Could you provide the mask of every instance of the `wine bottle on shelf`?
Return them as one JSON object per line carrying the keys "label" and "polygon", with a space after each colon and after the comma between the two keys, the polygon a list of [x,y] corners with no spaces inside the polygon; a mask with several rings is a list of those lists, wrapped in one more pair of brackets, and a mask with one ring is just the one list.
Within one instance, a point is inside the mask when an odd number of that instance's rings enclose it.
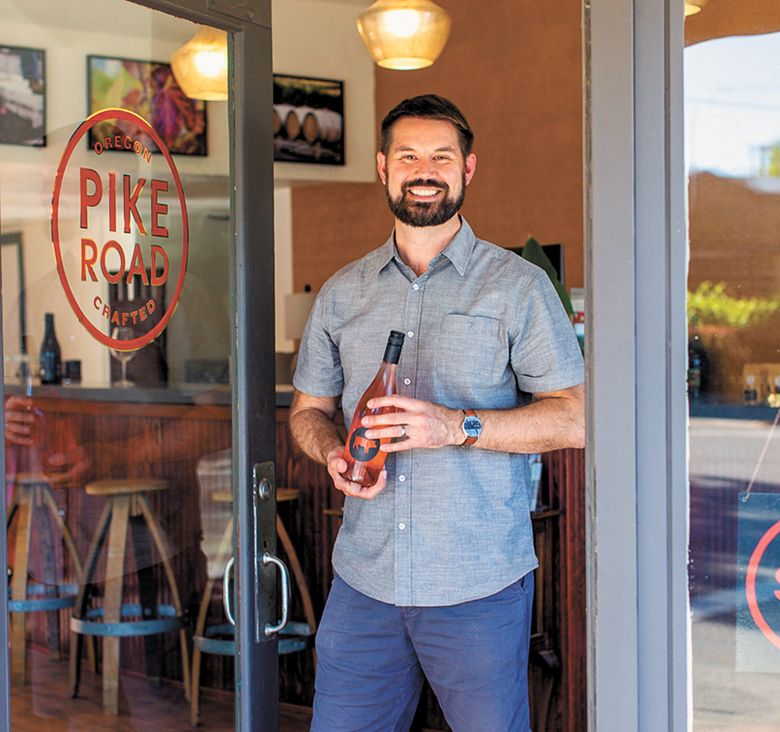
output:
{"label": "wine bottle on shelf", "polygon": [[359,401],[354,413],[343,454],[343,458],[347,463],[347,468],[341,475],[346,479],[364,486],[373,485],[378,479],[388,454],[380,450],[380,445],[389,442],[389,439],[367,439],[365,435],[366,429],[361,423],[364,416],[382,414],[398,411],[394,408],[368,409],[367,404],[371,398],[391,395],[397,393],[396,379],[398,363],[404,340],[404,334],[397,331],[391,331],[388,340],[383,360],[375,377]]}
{"label": "wine bottle on shelf", "polygon": [[743,392],[744,403],[750,405],[754,405],[758,404],[758,392],[755,375],[751,373],[746,376]]}
{"label": "wine bottle on shelf", "polygon": [[45,313],[45,328],[44,337],[40,349],[39,359],[40,363],[40,378],[41,384],[60,384],[62,380],[62,367],[60,346],[57,340],[54,328],[54,315],[51,313]]}

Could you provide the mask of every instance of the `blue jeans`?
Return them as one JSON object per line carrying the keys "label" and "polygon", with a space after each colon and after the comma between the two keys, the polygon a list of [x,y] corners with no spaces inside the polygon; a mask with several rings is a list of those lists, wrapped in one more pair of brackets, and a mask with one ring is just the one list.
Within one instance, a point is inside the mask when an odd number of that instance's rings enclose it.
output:
{"label": "blue jeans", "polygon": [[315,639],[318,654],[312,732],[406,732],[413,720],[424,677],[429,680],[453,732],[530,732],[527,676],[533,591],[533,572],[497,593],[482,599],[446,607],[400,607],[380,602],[358,592],[336,576]]}

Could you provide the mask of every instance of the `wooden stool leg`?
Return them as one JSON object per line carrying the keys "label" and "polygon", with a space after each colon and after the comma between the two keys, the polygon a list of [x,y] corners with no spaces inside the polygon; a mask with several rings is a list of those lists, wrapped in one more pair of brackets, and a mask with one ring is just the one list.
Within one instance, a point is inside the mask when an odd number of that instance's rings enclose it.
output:
{"label": "wooden stool leg", "polygon": [[[106,624],[119,622],[121,618],[122,592],[130,501],[130,496],[115,496],[110,499],[112,503],[112,519],[109,532],[108,551],[106,568],[105,593],[103,602],[104,614],[103,619]],[[108,714],[118,715],[119,708],[120,637],[105,636],[103,640],[103,709]]]}
{"label": "wooden stool leg", "polygon": [[[304,615],[312,633],[316,632],[316,617],[306,581],[296,550],[292,543],[281,518],[277,515],[276,524],[278,535],[286,554],[295,579],[296,584],[300,593],[304,610]],[[317,662],[316,649],[313,645],[312,651],[315,667]]]}
{"label": "wooden stool leg", "polygon": [[[175,608],[178,615],[183,615],[183,610],[174,573],[170,561],[172,553],[166,538],[149,507],[148,503],[143,495],[138,495],[137,499],[154,541],[161,558]],[[181,648],[183,683],[186,699],[191,700],[190,692],[191,688],[189,656],[185,630],[182,628],[179,633]]]}
{"label": "wooden stool leg", "polygon": [[[50,519],[39,525],[43,530],[38,533],[40,545],[42,583],[45,597],[57,597],[59,593],[59,576],[58,559],[54,528]],[[47,645],[50,659],[59,661],[62,657],[60,645],[60,617],[59,609],[45,612],[47,627]],[[37,494],[35,504],[43,507],[43,497],[49,491],[48,487],[40,486],[35,489]],[[49,519],[48,512],[41,517],[39,512],[39,523],[43,519]],[[43,529],[48,524],[48,530]]]}
{"label": "wooden stool leg", "polygon": [[[202,653],[199,647],[195,646],[193,650],[192,669],[190,680],[191,686],[191,724],[196,727],[199,723],[199,690],[200,668]],[[194,632],[195,636],[201,637],[204,635],[208,611],[215,582],[214,579],[208,578],[200,605]],[[228,522],[218,547],[216,563],[221,566],[225,561],[232,547],[233,523],[232,517]]]}
{"label": "wooden stool leg", "polygon": [[[110,499],[105,505],[98,521],[97,527],[88,552],[79,593],[73,611],[73,617],[79,619],[84,617],[88,600],[88,591],[95,569],[100,549],[104,541],[110,520],[112,507]],[[80,675],[80,659],[83,635],[70,631],[70,654],[69,659],[70,691],[71,697],[75,698],[78,694]],[[89,639],[88,644],[94,646],[93,640]],[[94,651],[90,661],[94,662]],[[91,670],[96,670],[95,666]]]}
{"label": "wooden stool leg", "polygon": [[[150,616],[144,615],[144,619],[155,617],[157,612],[158,592],[150,536],[143,517],[139,515],[130,517],[130,523],[134,552],[136,572],[138,578],[139,600],[143,612],[151,612]],[[160,635],[154,634],[143,637],[146,674],[150,681],[159,686],[162,665]]]}
{"label": "wooden stool leg", "polygon": [[[13,573],[11,587],[11,598],[15,600],[22,600],[26,598],[26,593],[29,564],[29,556],[32,514],[33,512],[32,491],[25,489],[18,499],[15,548]],[[11,678],[13,684],[24,684],[26,679],[26,613],[11,613]]]}
{"label": "wooden stool leg", "polygon": [[[44,500],[54,521],[63,537],[67,550],[70,555],[78,585],[84,585],[84,569],[79,556],[72,533],[60,514],[59,508],[50,490],[44,493]],[[87,639],[87,652],[90,669],[92,672],[96,672],[96,659],[94,637],[90,636]]]}

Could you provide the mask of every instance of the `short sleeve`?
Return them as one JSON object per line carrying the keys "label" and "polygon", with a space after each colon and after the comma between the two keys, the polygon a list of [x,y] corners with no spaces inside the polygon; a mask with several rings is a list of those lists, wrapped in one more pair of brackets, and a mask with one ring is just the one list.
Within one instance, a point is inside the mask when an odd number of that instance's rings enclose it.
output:
{"label": "short sleeve", "polygon": [[529,393],[556,391],[584,383],[584,366],[579,344],[570,321],[555,289],[543,270],[535,268],[531,275],[531,279],[518,306],[515,328],[512,333],[510,359],[519,389]]}
{"label": "short sleeve", "polygon": [[332,339],[328,327],[329,290],[326,284],[318,294],[304,330],[300,346],[297,363],[292,384],[301,392],[314,396],[337,396],[342,393],[344,380],[339,351]]}

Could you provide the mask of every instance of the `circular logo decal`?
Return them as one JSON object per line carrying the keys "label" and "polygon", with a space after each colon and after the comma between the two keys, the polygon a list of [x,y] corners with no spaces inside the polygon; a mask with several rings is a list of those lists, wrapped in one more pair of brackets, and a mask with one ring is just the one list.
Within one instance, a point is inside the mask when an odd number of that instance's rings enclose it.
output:
{"label": "circular logo decal", "polygon": [[[748,566],[746,577],[746,596],[749,609],[754,621],[768,641],[780,650],[780,637],[767,620],[759,604],[757,589],[757,580],[760,573],[761,565],[768,548],[780,534],[780,521],[778,521],[761,538],[751,556]],[[780,584],[780,569],[776,572],[768,573],[771,578]],[[780,591],[775,590],[773,597],[780,601]]]}
{"label": "circular logo decal", "polygon": [[[186,272],[188,249],[188,221],[185,197],[181,179],[169,151],[160,136],[144,118],[130,110],[112,108],[99,111],[87,118],[72,135],[63,153],[57,170],[52,201],[52,240],[59,277],[70,304],[79,320],[97,340],[115,350],[136,350],[153,341],[167,326],[179,302]],[[77,146],[100,123],[115,124],[116,134],[91,140],[88,153]],[[112,286],[120,293],[133,291],[134,296],[121,308],[117,308],[109,293]],[[142,334],[122,339],[111,336],[117,328],[133,328],[137,325]],[[110,155],[111,168],[104,163],[103,153],[121,149],[125,154]],[[157,145],[156,151],[149,148],[149,138]],[[164,164],[155,164],[161,155]]]}
{"label": "circular logo decal", "polygon": [[349,449],[350,454],[357,462],[368,462],[374,458],[379,452],[380,444],[379,440],[366,438],[365,434],[368,428],[358,427],[352,434],[350,438]]}

